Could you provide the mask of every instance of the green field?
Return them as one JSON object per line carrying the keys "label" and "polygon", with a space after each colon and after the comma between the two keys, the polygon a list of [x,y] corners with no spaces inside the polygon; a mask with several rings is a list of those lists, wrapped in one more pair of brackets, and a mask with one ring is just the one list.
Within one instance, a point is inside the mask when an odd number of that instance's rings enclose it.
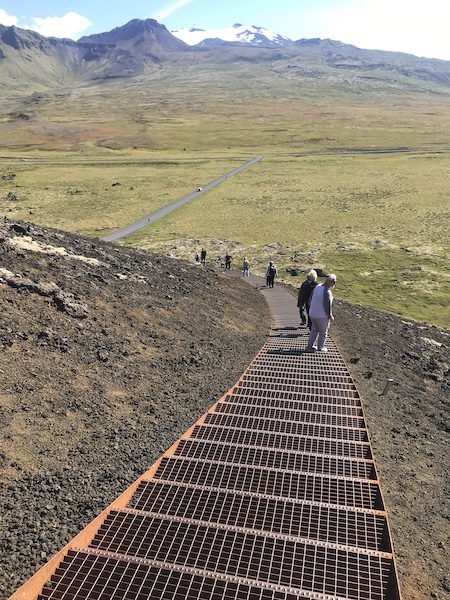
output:
{"label": "green field", "polygon": [[[96,162],[84,162],[58,159],[61,162],[0,162],[0,172],[17,174],[13,181],[0,180],[0,211],[7,216],[88,235],[102,236],[142,218],[178,198],[243,163],[246,159],[214,159],[204,158],[180,161],[160,159],[146,160],[139,162],[124,158],[112,160],[103,159]],[[6,199],[8,192],[14,193],[18,200],[12,201]]]}
{"label": "green field", "polygon": [[450,179],[449,156],[424,154],[267,159],[196,201],[132,237],[126,242],[190,259],[197,245],[206,245],[215,261],[229,249],[238,264],[246,254],[250,259],[254,270],[261,273],[270,257],[276,261],[283,279],[297,281],[286,272],[286,268],[304,270],[315,266],[338,275],[337,295],[346,299],[445,326],[449,325],[450,270],[449,265],[450,238],[449,233],[450,209],[448,195]]}
{"label": "green field", "polygon": [[[234,177],[196,201],[124,242],[192,260],[194,249],[204,244],[215,261],[229,249],[237,264],[247,254],[255,271],[261,273],[270,257],[276,260],[282,279],[298,282],[285,269],[305,270],[313,265],[338,274],[337,296],[450,328],[449,193],[450,185],[450,96],[446,87],[430,91],[392,89],[376,84],[364,91],[324,79],[283,77],[258,65],[234,64],[218,73],[185,63],[173,66],[152,79],[137,78],[101,86],[92,85],[25,97],[6,95],[0,111],[1,150],[0,173],[16,173],[14,181],[0,180],[0,215],[100,237],[141,218],[244,163],[257,154],[268,155],[262,163]],[[351,154],[353,148],[409,148],[409,154]],[[30,120],[11,119],[14,111],[26,112]],[[17,200],[6,200],[9,191],[17,195]]]}

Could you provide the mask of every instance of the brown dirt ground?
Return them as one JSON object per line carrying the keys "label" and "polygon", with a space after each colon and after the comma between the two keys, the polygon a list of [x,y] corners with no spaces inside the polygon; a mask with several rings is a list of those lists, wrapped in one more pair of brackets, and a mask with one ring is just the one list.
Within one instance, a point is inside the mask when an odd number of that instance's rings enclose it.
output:
{"label": "brown dirt ground", "polygon": [[[0,220],[0,268],[9,270],[9,283],[0,283],[0,484],[4,518],[0,535],[1,580],[0,597],[7,596],[144,471],[183,432],[234,383],[263,342],[270,322],[263,297],[249,286],[191,264],[22,223]],[[390,520],[404,599],[449,598],[450,582],[446,571],[449,548],[448,479],[449,331],[337,301],[332,332],[361,392]],[[43,244],[66,248],[72,258],[21,249],[10,240],[30,237]],[[387,396],[379,395],[389,377],[395,381]],[[72,255],[96,258],[101,264],[89,264]]]}

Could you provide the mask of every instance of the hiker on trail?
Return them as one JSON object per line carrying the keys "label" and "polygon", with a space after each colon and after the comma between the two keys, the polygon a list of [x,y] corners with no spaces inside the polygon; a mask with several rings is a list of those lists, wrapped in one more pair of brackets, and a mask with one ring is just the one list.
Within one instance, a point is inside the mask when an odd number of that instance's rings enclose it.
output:
{"label": "hiker on trail", "polygon": [[[305,352],[327,352],[325,345],[327,335],[330,322],[334,320],[332,309],[333,297],[331,289],[336,285],[336,275],[330,273],[323,284],[316,286],[311,296],[309,312],[309,316],[311,320],[311,330]],[[314,345],[318,336],[317,346]]]}
{"label": "hiker on trail", "polygon": [[198,263],[200,260],[200,258],[197,250],[195,250],[194,257],[196,263]]}
{"label": "hiker on trail", "polygon": [[227,252],[225,256],[225,268],[226,270],[230,270],[231,268],[232,256]]}
{"label": "hiker on trail", "polygon": [[245,257],[243,261],[243,276],[249,276],[249,271],[250,265],[249,260]]}
{"label": "hiker on trail", "polygon": [[202,247],[200,255],[201,263],[204,267],[206,264],[206,257],[207,253],[205,248]]}
{"label": "hiker on trail", "polygon": [[308,321],[308,328],[311,329],[311,321],[309,317],[309,311],[310,301],[312,293],[317,285],[317,273],[313,268],[307,273],[307,278],[301,285],[299,289],[297,307],[298,305],[301,321],[301,325],[305,325]]}
{"label": "hiker on trail", "polygon": [[275,265],[272,260],[270,260],[265,272],[266,280],[266,286],[270,288],[274,288],[274,280],[277,273],[277,269]]}

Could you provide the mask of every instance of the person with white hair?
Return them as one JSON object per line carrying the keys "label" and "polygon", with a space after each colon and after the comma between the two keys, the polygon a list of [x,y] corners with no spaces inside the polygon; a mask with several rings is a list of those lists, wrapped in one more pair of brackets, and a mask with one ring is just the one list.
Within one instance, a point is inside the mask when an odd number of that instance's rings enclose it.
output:
{"label": "person with white hair", "polygon": [[244,256],[243,263],[243,276],[249,276],[250,263],[246,256],[245,258]]}
{"label": "person with white hair", "polygon": [[[311,320],[311,329],[307,345],[305,349],[306,352],[313,352],[315,351],[324,352],[328,351],[325,344],[330,322],[334,320],[332,309],[333,299],[332,290],[336,283],[336,274],[328,274],[324,283],[316,286],[312,294],[310,303],[309,316]],[[317,347],[315,344],[317,337]]]}
{"label": "person with white hair", "polygon": [[307,273],[307,278],[301,285],[299,289],[297,307],[298,305],[301,321],[301,325],[305,325],[308,320],[308,326],[311,330],[311,321],[309,317],[309,308],[311,295],[317,285],[317,273],[313,268]]}

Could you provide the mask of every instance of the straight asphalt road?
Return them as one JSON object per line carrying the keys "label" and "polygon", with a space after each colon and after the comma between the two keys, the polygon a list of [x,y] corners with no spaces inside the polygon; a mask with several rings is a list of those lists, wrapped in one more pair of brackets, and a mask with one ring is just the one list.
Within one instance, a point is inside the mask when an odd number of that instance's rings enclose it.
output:
{"label": "straight asphalt road", "polygon": [[117,231],[100,238],[105,241],[114,241],[128,236],[168,215],[182,206],[199,197],[224,181],[250,167],[258,163],[264,158],[260,155],[255,157],[250,161],[239,167],[223,175],[202,187],[201,190],[198,190],[161,208],[148,216]]}

